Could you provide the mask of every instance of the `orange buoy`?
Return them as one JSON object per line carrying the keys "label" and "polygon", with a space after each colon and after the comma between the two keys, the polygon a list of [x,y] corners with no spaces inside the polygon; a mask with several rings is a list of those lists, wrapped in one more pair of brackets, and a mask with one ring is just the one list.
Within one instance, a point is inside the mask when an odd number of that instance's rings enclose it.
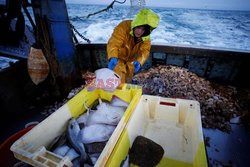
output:
{"label": "orange buoy", "polygon": [[49,73],[49,65],[41,49],[39,49],[31,47],[30,52],[28,58],[28,63],[27,61],[28,68],[28,72],[30,77],[34,84],[38,85],[40,83],[44,81],[47,77]]}

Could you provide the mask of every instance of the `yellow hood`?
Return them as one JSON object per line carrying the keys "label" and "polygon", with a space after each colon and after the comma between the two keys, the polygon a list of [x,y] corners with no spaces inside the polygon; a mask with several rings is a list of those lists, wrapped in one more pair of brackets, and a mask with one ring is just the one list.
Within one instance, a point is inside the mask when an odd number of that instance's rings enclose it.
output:
{"label": "yellow hood", "polygon": [[[138,27],[136,26],[149,25],[150,27],[150,33],[151,33],[153,29],[155,29],[158,25],[159,20],[159,16],[151,10],[147,8],[143,8],[145,9],[140,10],[136,16],[135,15],[135,19],[131,22],[131,29],[130,33],[133,37],[133,28]],[[151,39],[150,38],[150,34],[149,35],[142,37],[142,39],[143,41]]]}

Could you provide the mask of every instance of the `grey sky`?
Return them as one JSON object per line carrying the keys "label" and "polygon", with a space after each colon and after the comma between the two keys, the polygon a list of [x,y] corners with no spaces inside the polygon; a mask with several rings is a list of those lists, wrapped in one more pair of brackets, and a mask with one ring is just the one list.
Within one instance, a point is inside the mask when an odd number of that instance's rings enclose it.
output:
{"label": "grey sky", "polygon": [[[232,10],[250,10],[250,0],[146,0],[147,7],[148,6],[153,6],[166,7],[185,8],[189,8],[208,9],[213,9]],[[111,0],[66,0],[67,3],[73,3],[92,4],[109,4],[113,1]],[[130,5],[130,0],[126,0],[126,5]],[[122,1],[124,0],[120,0],[118,1]]]}

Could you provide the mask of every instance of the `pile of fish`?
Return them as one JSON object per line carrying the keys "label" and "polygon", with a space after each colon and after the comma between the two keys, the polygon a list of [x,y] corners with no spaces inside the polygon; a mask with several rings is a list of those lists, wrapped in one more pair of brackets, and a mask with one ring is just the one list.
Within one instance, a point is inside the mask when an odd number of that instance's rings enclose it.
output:
{"label": "pile of fish", "polygon": [[71,118],[67,128],[67,132],[58,139],[58,141],[54,142],[53,146],[51,149],[54,153],[63,157],[67,156],[72,162],[74,167],[81,166],[94,166],[101,153],[110,137],[118,124],[124,113],[128,104],[115,96],[110,103],[106,102],[102,102],[99,98],[99,104],[91,109],[87,109],[87,113],[80,115],[77,119]]}
{"label": "pile of fish", "polygon": [[240,90],[234,87],[230,86],[217,84],[200,77],[184,68],[168,65],[162,65],[155,67],[151,68],[147,71],[142,72],[136,75],[133,82],[137,84],[142,85],[144,94],[157,95],[164,97],[177,98],[181,98],[193,100],[197,100],[201,106],[201,110],[203,127],[208,128],[216,128],[226,132],[230,132],[230,119],[239,115],[243,113],[248,113],[250,101],[250,92],[246,90]]}

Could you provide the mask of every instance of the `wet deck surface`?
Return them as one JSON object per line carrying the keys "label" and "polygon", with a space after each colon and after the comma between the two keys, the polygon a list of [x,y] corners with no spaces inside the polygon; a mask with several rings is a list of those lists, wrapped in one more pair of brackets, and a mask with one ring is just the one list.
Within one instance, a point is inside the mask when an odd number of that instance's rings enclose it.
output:
{"label": "wet deck surface", "polygon": [[[246,129],[236,121],[232,125],[231,123],[232,130],[230,134],[218,130],[212,129],[203,129],[204,139],[205,137],[208,141],[206,145],[207,155],[209,166],[216,166],[220,167],[227,166],[248,167],[250,163],[250,131]],[[24,128],[26,124],[35,121],[41,122],[42,120],[46,118],[46,115],[42,114],[41,115],[42,109],[33,109],[23,114],[13,115],[6,117],[1,117],[0,126],[0,133],[1,131],[0,139],[0,143],[1,143],[13,134]]]}
{"label": "wet deck surface", "polygon": [[250,131],[248,130],[240,124],[236,123],[237,124],[231,124],[231,126],[232,130],[230,134],[229,133],[225,133],[221,131],[213,129],[203,129],[203,132],[204,136],[209,138],[209,142],[208,140],[209,146],[208,143],[206,147],[208,158],[207,156],[210,166],[230,166],[245,167],[249,167],[250,161]]}

